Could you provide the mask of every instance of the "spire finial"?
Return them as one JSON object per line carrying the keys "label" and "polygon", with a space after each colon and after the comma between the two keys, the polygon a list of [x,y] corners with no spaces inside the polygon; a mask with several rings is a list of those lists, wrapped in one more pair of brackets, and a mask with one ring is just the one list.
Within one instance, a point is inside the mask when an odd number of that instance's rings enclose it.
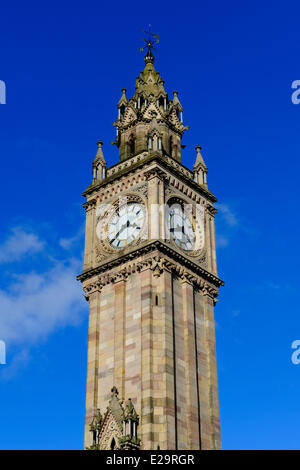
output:
{"label": "spire finial", "polygon": [[197,145],[196,145],[195,149],[197,153],[196,157],[196,161],[194,166],[196,166],[201,165],[201,164],[205,166],[205,165],[201,152],[202,148],[199,144]]}
{"label": "spire finial", "polygon": [[119,393],[117,388],[114,386],[113,386],[111,390],[111,396],[113,397],[117,397]]}
{"label": "spire finial", "polygon": [[149,36],[147,37],[143,37],[143,41],[147,44],[139,50],[142,52],[147,48],[147,52],[145,58],[145,62],[148,63],[153,63],[154,61],[154,56],[151,49],[155,50],[154,45],[159,43],[159,36],[151,32],[151,24],[149,24],[149,31],[145,30],[141,31]]}
{"label": "spire finial", "polygon": [[97,166],[100,161],[102,165],[102,166],[106,167],[106,162],[104,158],[102,147],[103,145],[103,143],[100,139],[97,143],[98,148],[97,151],[93,164],[95,166]]}

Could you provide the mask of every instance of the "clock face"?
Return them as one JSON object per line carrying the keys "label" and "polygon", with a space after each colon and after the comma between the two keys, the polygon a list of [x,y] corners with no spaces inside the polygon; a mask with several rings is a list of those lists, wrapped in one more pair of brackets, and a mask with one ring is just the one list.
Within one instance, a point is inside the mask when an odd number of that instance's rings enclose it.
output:
{"label": "clock face", "polygon": [[186,251],[190,251],[194,250],[195,244],[195,233],[192,222],[189,217],[184,211],[182,207],[178,204],[172,205],[169,209],[168,224],[170,235],[173,240],[177,246]]}
{"label": "clock face", "polygon": [[108,225],[108,240],[111,246],[116,249],[122,249],[134,241],[140,234],[145,221],[145,211],[143,205],[135,202],[122,205],[114,215]]}

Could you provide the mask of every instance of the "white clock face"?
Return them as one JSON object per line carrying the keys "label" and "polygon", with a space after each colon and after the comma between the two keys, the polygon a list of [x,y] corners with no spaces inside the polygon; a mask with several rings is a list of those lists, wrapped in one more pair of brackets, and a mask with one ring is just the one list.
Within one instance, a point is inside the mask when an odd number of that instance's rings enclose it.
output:
{"label": "white clock face", "polygon": [[116,249],[122,249],[134,241],[140,234],[145,221],[145,214],[144,205],[133,202],[122,206],[120,208],[111,219],[108,226],[108,240],[111,246]]}
{"label": "white clock face", "polygon": [[178,204],[174,204],[169,208],[168,223],[169,232],[171,237],[177,246],[186,251],[190,251],[194,250],[195,244],[195,233],[192,222],[189,217],[184,211],[182,207]]}

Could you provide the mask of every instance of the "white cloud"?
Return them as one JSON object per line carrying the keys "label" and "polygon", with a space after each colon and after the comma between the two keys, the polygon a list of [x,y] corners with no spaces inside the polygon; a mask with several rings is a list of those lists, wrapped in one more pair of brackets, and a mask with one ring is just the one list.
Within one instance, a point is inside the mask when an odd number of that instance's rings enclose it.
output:
{"label": "white cloud", "polygon": [[[30,360],[30,349],[35,345],[43,341],[60,328],[71,325],[77,326],[88,312],[88,306],[82,294],[81,284],[76,280],[76,275],[82,270],[82,261],[77,258],[69,258],[65,260],[58,260],[48,255],[43,257],[44,266],[42,270],[35,270],[21,274],[12,274],[12,280],[7,287],[0,289],[0,339],[6,343],[6,356],[11,359],[1,368],[1,378],[8,380],[16,375]],[[0,263],[4,263],[21,260],[43,250],[46,245],[36,234],[18,227],[11,230],[11,234],[0,246]],[[78,235],[67,240],[80,239],[81,229]],[[11,355],[8,353],[12,349],[16,352]],[[32,267],[34,262],[39,260],[32,258]]]}
{"label": "white cloud", "polygon": [[218,248],[222,248],[227,246],[229,243],[229,242],[228,238],[222,235],[216,234],[216,245]]}
{"label": "white cloud", "polygon": [[239,225],[238,220],[235,214],[230,207],[226,204],[221,204],[220,203],[216,204],[216,206],[219,211],[222,215],[226,223],[229,227],[233,227]]}
{"label": "white cloud", "polygon": [[66,250],[70,250],[77,242],[83,239],[85,228],[84,224],[81,228],[76,235],[70,238],[61,238],[59,241],[60,246],[64,249]]}
{"label": "white cloud", "polygon": [[11,262],[18,261],[24,257],[28,256],[41,251],[44,247],[44,243],[40,240],[38,236],[31,232],[25,232],[21,227],[16,227],[11,230],[12,232],[5,242],[0,245],[0,263],[6,263]]}
{"label": "white cloud", "polygon": [[73,259],[68,262],[57,262],[55,266],[40,274],[34,272],[21,275],[5,291],[0,289],[0,336],[7,344],[14,343],[31,345],[45,339],[58,328],[68,325],[76,325],[81,320],[83,313],[87,311],[86,302],[83,297],[80,283],[75,279],[81,267],[79,260]]}
{"label": "white cloud", "polygon": [[216,244],[217,248],[223,248],[227,247],[230,243],[233,236],[237,230],[240,230],[240,224],[238,219],[235,213],[228,204],[223,204],[217,203],[216,207],[219,213],[216,218]]}
{"label": "white cloud", "polygon": [[22,349],[14,355],[10,363],[7,367],[3,367],[1,372],[1,378],[5,380],[9,380],[14,378],[18,373],[21,370],[27,365],[31,358],[28,350],[26,349]]}

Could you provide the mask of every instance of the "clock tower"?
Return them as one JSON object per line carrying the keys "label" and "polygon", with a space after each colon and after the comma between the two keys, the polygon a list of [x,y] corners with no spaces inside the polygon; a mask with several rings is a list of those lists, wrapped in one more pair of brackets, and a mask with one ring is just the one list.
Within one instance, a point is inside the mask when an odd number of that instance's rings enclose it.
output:
{"label": "clock tower", "polygon": [[214,223],[216,197],[209,191],[207,183],[207,168],[202,157],[200,145],[196,147],[195,163],[192,170],[181,162],[182,136],[188,128],[183,122],[183,110],[177,92],[170,98],[165,90],[164,81],[154,67],[153,36],[149,33],[144,69],[137,78],[134,96],[127,98],[125,87],[117,106],[116,135],[114,143],[119,151],[119,162],[108,168],[105,162],[101,140],[93,164],[93,179],[89,187],[84,191],[86,216],[85,250],[83,272],[79,275],[89,307],[89,322],[85,435],[85,448],[100,449],[217,449],[221,448],[215,337],[214,309],[219,287],[224,284],[217,275]]}

